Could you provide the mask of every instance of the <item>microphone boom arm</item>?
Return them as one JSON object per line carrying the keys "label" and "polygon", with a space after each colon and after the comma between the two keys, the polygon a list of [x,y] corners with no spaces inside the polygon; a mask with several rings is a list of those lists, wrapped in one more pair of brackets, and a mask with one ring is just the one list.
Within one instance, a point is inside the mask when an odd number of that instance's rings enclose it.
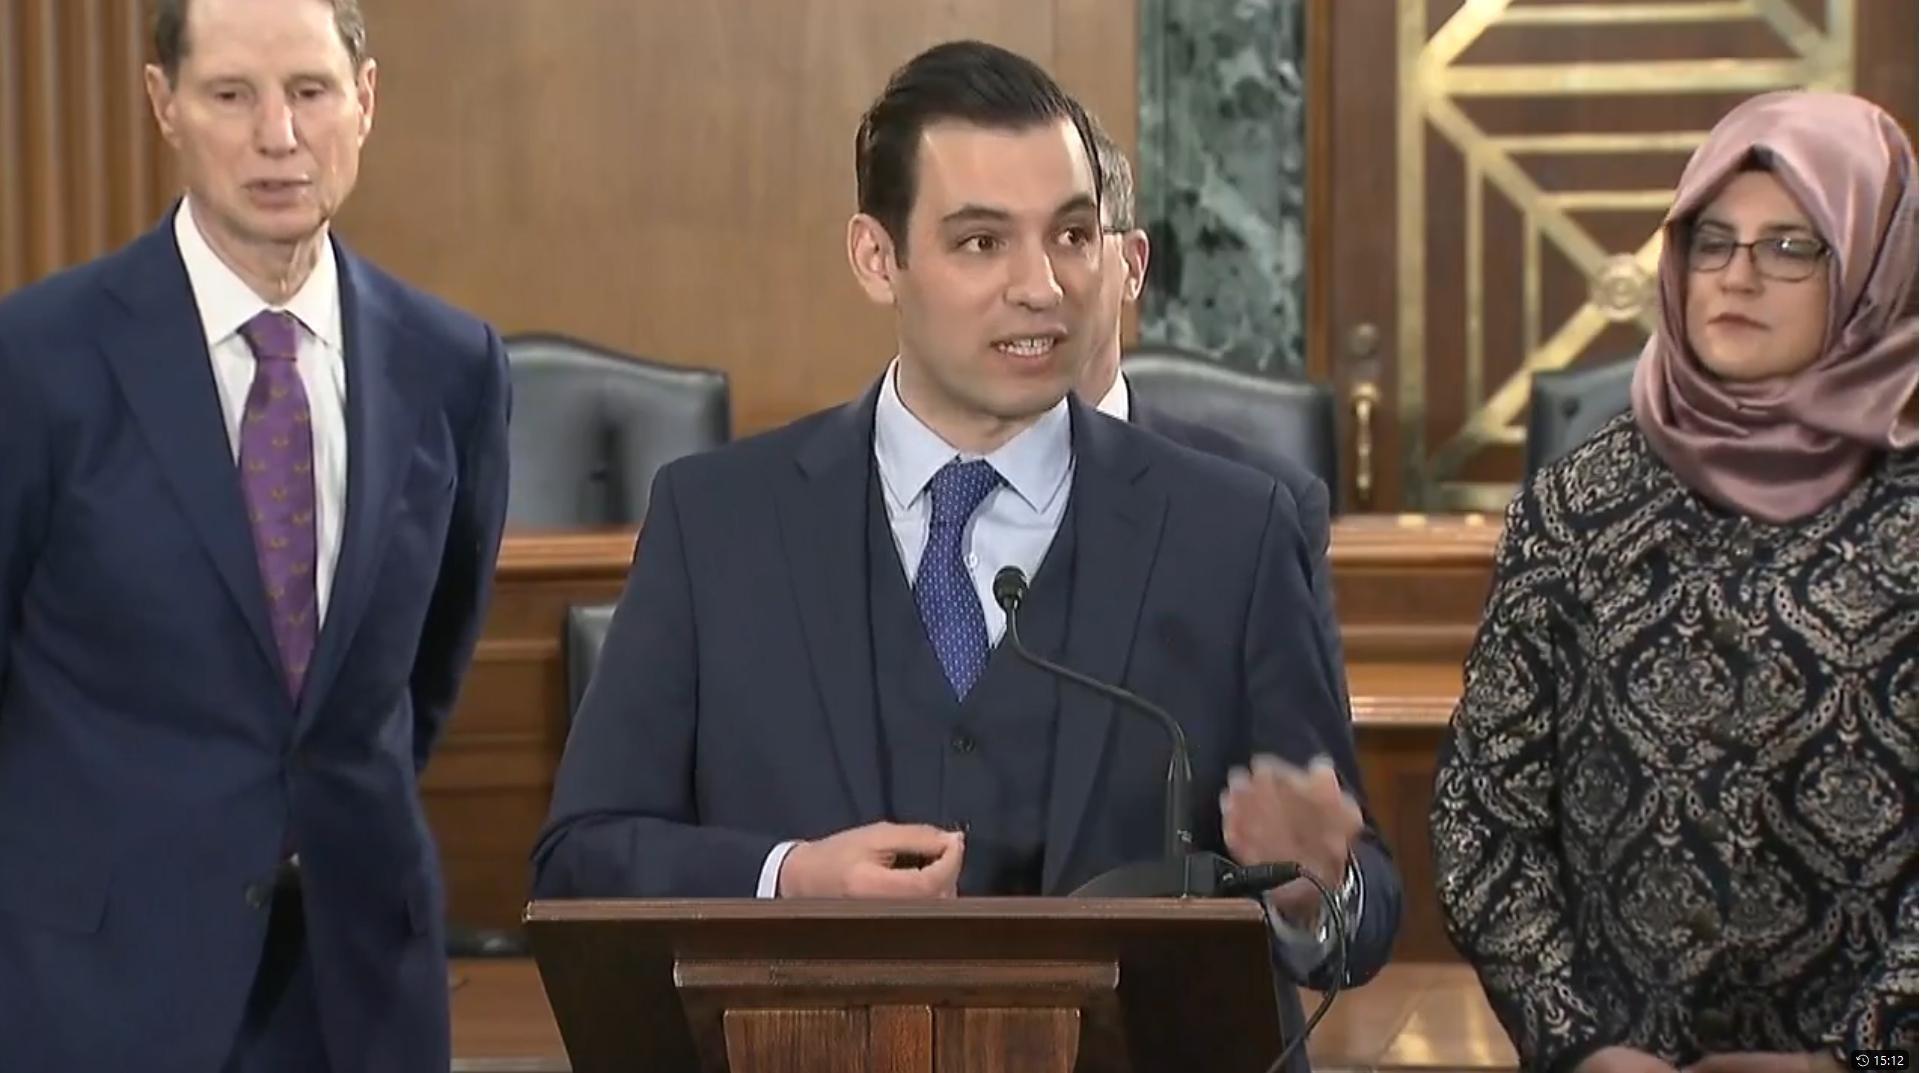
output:
{"label": "microphone boom arm", "polygon": [[1119,704],[1144,712],[1161,722],[1172,741],[1168,764],[1164,805],[1164,856],[1170,860],[1177,859],[1194,849],[1190,819],[1192,772],[1186,736],[1178,721],[1163,709],[1140,697],[1043,658],[1027,649],[1019,637],[1017,618],[1010,609],[1006,622],[1007,635],[1016,654],[1026,661]]}

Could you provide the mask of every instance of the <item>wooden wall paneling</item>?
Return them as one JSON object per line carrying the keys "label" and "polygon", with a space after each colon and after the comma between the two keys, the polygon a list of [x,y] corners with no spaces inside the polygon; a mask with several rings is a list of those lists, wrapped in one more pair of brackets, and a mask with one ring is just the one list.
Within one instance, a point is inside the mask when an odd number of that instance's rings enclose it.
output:
{"label": "wooden wall paneling", "polygon": [[893,354],[891,314],[865,302],[845,263],[845,224],[855,205],[851,142],[861,114],[893,69],[930,43],[972,35],[1012,47],[1053,68],[1131,146],[1135,118],[1133,6],[1095,0],[982,0],[965,4],[854,0],[744,0],[691,6],[614,0],[573,0],[565,5],[419,0],[368,8],[372,48],[381,65],[379,110],[358,190],[342,215],[342,234],[391,271],[486,316],[506,331],[557,329],[663,361],[724,369],[732,375],[735,428],[747,434],[857,395]]}
{"label": "wooden wall paneling", "polygon": [[23,159],[21,76],[25,68],[20,0],[0,0],[0,295],[8,292],[25,279],[24,248],[20,237],[24,228],[24,196],[21,170]]}
{"label": "wooden wall paneling", "polygon": [[1458,960],[1446,933],[1436,893],[1428,824],[1436,757],[1461,690],[1461,673],[1490,585],[1499,520],[1472,515],[1451,518],[1355,516],[1340,520],[1330,550],[1362,777],[1375,821],[1395,860],[1403,880],[1403,916],[1394,954],[1396,962]]}
{"label": "wooden wall paneling", "polygon": [[154,224],[174,193],[168,151],[154,129],[143,86],[142,69],[147,53],[147,22],[141,0],[0,0],[0,294],[118,247]]}
{"label": "wooden wall paneling", "polygon": [[530,887],[529,854],[552,797],[553,782],[569,728],[564,637],[565,614],[571,605],[610,602],[618,597],[634,552],[633,532],[509,536],[500,556],[494,601],[473,666],[466,677],[455,713],[422,779],[422,800],[438,841],[446,882],[449,919],[470,927],[515,928]]}
{"label": "wooden wall paneling", "polygon": [[144,0],[108,0],[103,23],[108,40],[100,77],[109,88],[107,109],[117,125],[105,140],[107,171],[113,183],[107,202],[107,230],[102,237],[108,248],[131,238],[153,225],[178,193],[178,181],[170,147],[159,135],[145,91],[143,69],[150,58],[148,22]]}
{"label": "wooden wall paneling", "polygon": [[1435,874],[1428,830],[1436,757],[1445,733],[1446,716],[1437,721],[1399,723],[1363,722],[1357,725],[1356,736],[1369,802],[1379,832],[1391,850],[1403,881],[1402,921],[1393,953],[1393,961],[1439,962],[1459,959],[1448,939],[1435,887]]}
{"label": "wooden wall paneling", "polygon": [[[1338,398],[1341,488],[1329,490],[1344,511],[1390,511],[1403,502],[1400,430],[1393,417],[1400,390],[1398,369],[1393,359],[1400,312],[1391,284],[1398,240],[1392,226],[1364,226],[1355,222],[1391,216],[1396,197],[1396,83],[1384,73],[1394,69],[1396,16],[1392,0],[1358,4],[1333,0],[1306,0],[1308,98],[1307,235],[1309,257],[1306,354],[1308,375],[1331,386]],[[1355,407],[1371,392],[1374,399],[1365,437]],[[1359,484],[1364,467],[1369,475],[1365,497]],[[1369,466],[1361,466],[1364,438]]]}
{"label": "wooden wall paneling", "polygon": [[1049,71],[1090,108],[1116,143],[1133,153],[1138,144],[1139,113],[1138,100],[1139,3],[1115,3],[1111,0],[1054,0],[1055,34]]}
{"label": "wooden wall paneling", "polygon": [[1921,47],[1921,11],[1915,4],[1868,2],[1857,10],[1857,67],[1854,91],[1887,107],[1907,132],[1911,141],[1917,138],[1917,109],[1921,107],[1921,99],[1918,95],[1917,49]]}

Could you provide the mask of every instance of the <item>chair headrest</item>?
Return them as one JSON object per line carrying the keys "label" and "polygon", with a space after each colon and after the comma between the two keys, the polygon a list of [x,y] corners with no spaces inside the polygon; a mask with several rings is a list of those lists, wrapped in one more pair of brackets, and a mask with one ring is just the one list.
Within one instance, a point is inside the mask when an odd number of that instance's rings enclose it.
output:
{"label": "chair headrest", "polygon": [[1627,358],[1536,373],[1531,377],[1525,458],[1527,474],[1531,475],[1580,445],[1611,419],[1631,408],[1630,389],[1637,358]]}
{"label": "chair headrest", "polygon": [[1283,459],[1317,476],[1331,489],[1337,487],[1335,409],[1332,393],[1323,385],[1303,379],[1259,374],[1224,365],[1203,355],[1173,346],[1135,348],[1123,359],[1122,368],[1137,397],[1149,407],[1186,423],[1205,427],[1232,440],[1242,452],[1241,460],[1278,475],[1277,464]]}
{"label": "chair headrest", "polygon": [[613,603],[592,605],[573,605],[568,609],[565,628],[565,640],[570,717],[577,711],[600,659],[615,610]]}

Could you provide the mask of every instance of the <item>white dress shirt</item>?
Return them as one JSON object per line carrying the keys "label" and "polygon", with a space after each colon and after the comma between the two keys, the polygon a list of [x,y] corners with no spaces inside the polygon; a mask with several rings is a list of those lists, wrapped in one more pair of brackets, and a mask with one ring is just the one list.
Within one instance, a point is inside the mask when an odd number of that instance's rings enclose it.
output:
{"label": "white dress shirt", "polygon": [[290,313],[302,326],[295,364],[309,403],[314,454],[317,622],[324,622],[343,537],[348,445],[345,413],[346,377],[338,270],[330,241],[326,241],[306,282],[283,306],[265,302],[212,248],[195,222],[191,197],[183,199],[174,221],[177,243],[203,328],[226,429],[237,467],[240,445],[240,425],[247,396],[256,372],[256,359],[239,329],[257,314],[268,309]]}
{"label": "white dress shirt", "polygon": [[1128,385],[1124,374],[1117,371],[1112,385],[1096,406],[1097,410],[1126,423],[1131,420],[1131,403]]}

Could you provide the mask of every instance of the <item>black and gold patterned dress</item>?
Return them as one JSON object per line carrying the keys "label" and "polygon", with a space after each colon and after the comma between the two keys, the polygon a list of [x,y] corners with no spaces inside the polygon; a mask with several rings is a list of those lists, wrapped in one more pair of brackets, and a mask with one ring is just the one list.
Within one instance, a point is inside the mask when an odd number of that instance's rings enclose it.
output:
{"label": "black and gold patterned dress", "polygon": [[1466,666],[1465,689],[1439,762],[1431,820],[1438,890],[1453,940],[1475,967],[1527,1070],[1566,1070],[1603,1044],[1631,1045],[1681,1064],[1710,1053],[1917,1045],[1917,466],[1913,450],[1885,456],[1844,497],[1810,518],[1777,527],[1720,510],[1680,483],[1626,415],[1531,481],[1509,506],[1487,611]]}

